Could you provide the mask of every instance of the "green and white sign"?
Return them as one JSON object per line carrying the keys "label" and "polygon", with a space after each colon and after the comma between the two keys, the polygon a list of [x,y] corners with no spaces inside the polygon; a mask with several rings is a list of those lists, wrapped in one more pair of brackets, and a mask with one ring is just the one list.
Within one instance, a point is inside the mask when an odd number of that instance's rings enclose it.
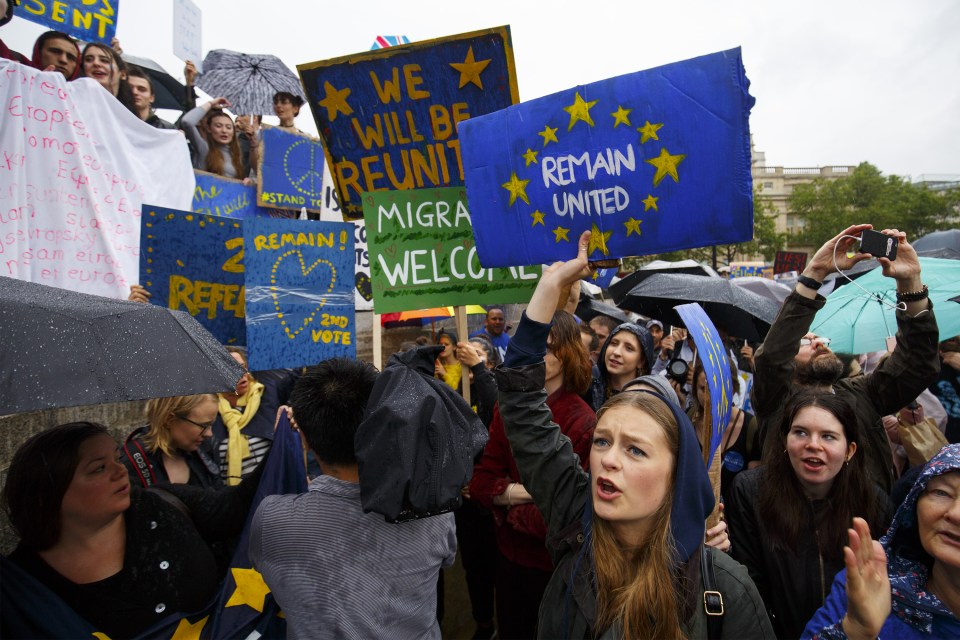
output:
{"label": "green and white sign", "polygon": [[541,273],[541,267],[483,268],[478,260],[464,187],[368,192],[363,194],[363,209],[367,235],[375,312],[384,313],[442,306],[524,303],[528,301]]}

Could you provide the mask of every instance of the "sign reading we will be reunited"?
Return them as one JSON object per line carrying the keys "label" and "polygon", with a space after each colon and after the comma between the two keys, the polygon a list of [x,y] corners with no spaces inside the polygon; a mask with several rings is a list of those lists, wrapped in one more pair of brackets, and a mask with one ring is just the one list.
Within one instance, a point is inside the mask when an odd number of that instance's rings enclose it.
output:
{"label": "sign reading we will be reunited", "polygon": [[541,267],[517,267],[488,269],[481,266],[474,245],[473,230],[463,187],[404,191],[372,192],[363,195],[366,235],[372,257],[370,266],[375,312],[383,313],[452,305],[515,303],[528,302],[541,272]]}
{"label": "sign reading we will be reunited", "polygon": [[344,220],[363,218],[362,193],[374,191],[463,186],[464,180],[457,126],[461,121],[507,107],[519,100],[509,27],[491,29],[376,50],[298,66],[337,189]]}

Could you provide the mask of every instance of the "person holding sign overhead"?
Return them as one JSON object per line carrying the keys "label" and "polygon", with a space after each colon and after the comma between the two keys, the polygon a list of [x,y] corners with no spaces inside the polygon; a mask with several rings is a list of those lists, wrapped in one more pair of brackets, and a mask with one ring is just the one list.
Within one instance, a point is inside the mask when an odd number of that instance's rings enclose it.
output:
{"label": "person holding sign overhead", "polygon": [[[582,469],[569,441],[554,422],[543,388],[550,325],[561,291],[592,273],[587,261],[590,231],[580,235],[577,258],[546,268],[511,341],[504,366],[496,370],[500,412],[521,479],[544,518],[555,568],[539,608],[538,636],[545,638],[627,637],[632,638],[768,638],[774,636],[759,595],[746,570],[723,553],[703,546],[705,520],[714,508],[713,492],[692,425],[678,406],[652,391],[628,390],[615,395],[601,406],[589,456],[589,474]],[[722,598],[722,631],[715,628],[716,617],[707,614],[718,610]]]}

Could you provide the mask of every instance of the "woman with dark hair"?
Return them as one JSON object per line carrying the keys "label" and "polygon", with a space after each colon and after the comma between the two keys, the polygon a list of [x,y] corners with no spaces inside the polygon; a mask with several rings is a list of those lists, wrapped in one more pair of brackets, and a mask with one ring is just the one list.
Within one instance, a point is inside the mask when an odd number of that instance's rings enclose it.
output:
{"label": "woman with dark hair", "polygon": [[301,108],[304,103],[304,99],[300,96],[283,91],[276,93],[273,98],[273,106],[275,115],[279,118],[280,122],[278,128],[287,132],[292,133],[303,134],[303,132],[295,127],[295,119],[299,114]]}
{"label": "woman with dark hair", "polygon": [[778,637],[799,637],[806,623],[821,605],[829,592],[831,579],[843,566],[843,549],[847,528],[854,515],[866,519],[874,528],[881,529],[889,522],[891,507],[885,494],[870,481],[864,467],[864,455],[857,455],[861,437],[851,403],[829,391],[805,388],[792,398],[785,409],[779,432],[783,452],[764,466],[741,473],[735,478],[726,511],[732,539],[734,558],[745,565],[763,597]]}
{"label": "woman with dark hair", "polygon": [[[745,569],[721,552],[703,547],[704,523],[715,502],[693,429],[683,411],[656,393],[644,390],[623,391],[606,402],[599,414],[589,454],[589,476],[574,455],[571,441],[561,433],[540,384],[550,368],[547,340],[560,293],[593,272],[587,261],[590,231],[580,236],[577,258],[546,268],[510,343],[504,365],[496,370],[500,411],[524,487],[530,492],[546,524],[550,550],[555,567],[539,607],[538,636],[544,638],[746,638],[773,637],[756,590]],[[722,598],[723,617],[707,614],[719,611]],[[574,338],[583,350],[577,331]]]}
{"label": "woman with dark hair", "polygon": [[104,44],[91,42],[84,47],[81,58],[81,66],[82,76],[94,79],[124,105],[134,113],[133,98],[132,92],[126,80],[126,64],[115,50]]}
{"label": "woman with dark hair", "polygon": [[193,168],[210,172],[224,177],[247,181],[248,168],[235,131],[234,121],[223,109],[231,106],[227,98],[219,97],[187,112],[181,119],[180,124],[194,149]]}
{"label": "woman with dark hair", "polygon": [[[147,491],[132,486],[115,442],[103,425],[82,422],[61,425],[33,436],[17,450],[10,465],[2,495],[3,506],[19,536],[20,544],[4,564],[4,590],[14,586],[25,593],[39,593],[42,584],[99,632],[115,638],[136,636],[156,624],[205,607],[216,593],[222,576],[208,542],[236,535],[241,531],[261,473],[257,473],[240,486],[215,493],[182,485],[164,485],[164,491]],[[2,637],[36,637],[50,634],[50,630],[20,627],[24,603],[3,597],[0,629]]]}
{"label": "woman with dark hair", "polygon": [[[496,579],[497,623],[499,638],[530,638],[535,634],[538,605],[553,572],[553,563],[546,549],[547,526],[523,483],[504,429],[504,420],[496,411],[490,427],[489,439],[470,484],[470,496],[494,512],[499,558]],[[547,395],[547,403],[562,433],[569,438],[581,465],[586,467],[596,415],[580,396],[590,384],[590,360],[580,338],[579,330],[573,316],[564,311],[556,311],[548,338],[543,387]]]}

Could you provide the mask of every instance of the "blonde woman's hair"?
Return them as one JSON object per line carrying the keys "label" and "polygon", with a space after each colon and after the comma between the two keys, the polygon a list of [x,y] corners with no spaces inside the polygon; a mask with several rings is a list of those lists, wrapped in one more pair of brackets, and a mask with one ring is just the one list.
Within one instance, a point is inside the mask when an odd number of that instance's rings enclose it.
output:
{"label": "blonde woman's hair", "polygon": [[173,448],[169,425],[176,418],[184,418],[196,407],[208,400],[218,402],[217,396],[213,394],[200,394],[188,396],[180,396],[152,399],[147,402],[144,412],[148,422],[148,432],[143,438],[148,450],[153,453],[158,450],[167,455],[173,455]]}
{"label": "blonde woman's hair", "polygon": [[679,609],[683,600],[680,594],[679,580],[674,569],[674,549],[670,518],[679,441],[679,427],[669,408],[660,399],[649,393],[628,390],[613,397],[598,410],[598,420],[608,410],[619,407],[632,407],[645,413],[661,426],[674,461],[666,496],[656,512],[650,516],[649,535],[636,547],[624,547],[617,539],[610,523],[594,514],[592,522],[592,542],[597,584],[597,619],[595,631],[598,635],[613,625],[621,624],[623,638],[682,638]]}

